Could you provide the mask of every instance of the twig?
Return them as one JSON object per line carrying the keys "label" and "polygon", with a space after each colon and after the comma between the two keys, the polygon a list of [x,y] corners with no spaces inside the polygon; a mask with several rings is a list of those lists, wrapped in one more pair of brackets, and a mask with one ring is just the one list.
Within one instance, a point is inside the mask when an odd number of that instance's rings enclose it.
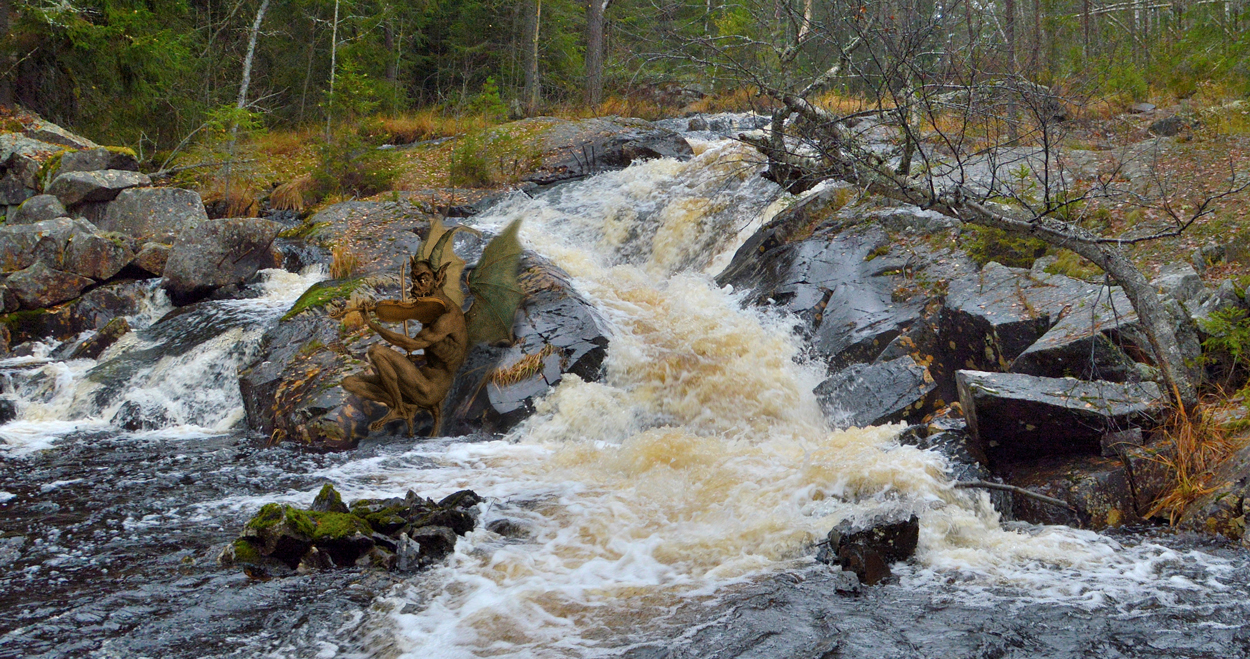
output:
{"label": "twig", "polygon": [[246,160],[223,161],[201,163],[165,169],[149,174],[149,178],[156,179],[167,178],[177,173],[188,170],[200,168],[224,165],[230,162],[237,164],[256,162],[256,159],[244,159]]}
{"label": "twig", "polygon": [[982,481],[964,481],[955,483],[954,487],[958,489],[969,489],[973,488],[998,490],[1005,491],[1035,499],[1042,502],[1076,511],[1072,505],[1064,501],[1054,498],[1039,494],[1030,490],[1012,485]]}

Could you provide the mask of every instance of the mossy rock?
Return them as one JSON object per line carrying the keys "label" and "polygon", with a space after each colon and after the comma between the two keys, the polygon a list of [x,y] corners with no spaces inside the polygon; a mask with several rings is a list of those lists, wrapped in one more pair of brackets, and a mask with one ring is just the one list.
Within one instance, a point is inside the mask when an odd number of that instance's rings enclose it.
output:
{"label": "mossy rock", "polygon": [[299,297],[288,312],[281,319],[288,320],[306,311],[323,307],[333,301],[348,299],[353,292],[364,283],[364,277],[333,280],[320,282],[311,287]]}
{"label": "mossy rock", "polygon": [[310,512],[306,514],[313,520],[315,526],[311,535],[314,544],[321,545],[327,542],[350,538],[358,534],[367,537],[371,536],[373,532],[372,526],[365,520],[353,514],[338,512]]}
{"label": "mossy rock", "polygon": [[219,557],[219,563],[224,566],[253,565],[259,566],[264,564],[265,560],[257,548],[247,539],[239,538],[225,548]]}
{"label": "mossy rock", "polygon": [[326,483],[322,488],[314,500],[310,510],[316,512],[325,512],[348,513],[349,509],[333,485]]}
{"label": "mossy rock", "polygon": [[1044,241],[1034,238],[1027,238],[1008,234],[1000,229],[976,226],[966,226],[961,237],[962,246],[968,254],[980,267],[992,261],[1009,267],[1030,268],[1035,260],[1049,253],[1050,248]]}
{"label": "mossy rock", "polygon": [[376,532],[387,535],[397,532],[409,523],[409,515],[411,507],[405,500],[399,499],[378,500],[374,499],[363,499],[351,503],[351,513],[356,516],[365,520]]}

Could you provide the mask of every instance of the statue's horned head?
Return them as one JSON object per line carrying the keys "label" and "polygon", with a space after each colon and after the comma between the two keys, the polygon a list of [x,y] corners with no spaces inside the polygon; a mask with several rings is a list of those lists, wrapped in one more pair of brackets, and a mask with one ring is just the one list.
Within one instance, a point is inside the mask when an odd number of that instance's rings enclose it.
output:
{"label": "statue's horned head", "polygon": [[443,288],[450,263],[444,263],[441,267],[435,268],[429,260],[419,260],[414,256],[410,261],[410,276],[411,280],[410,293],[413,298],[433,297]]}

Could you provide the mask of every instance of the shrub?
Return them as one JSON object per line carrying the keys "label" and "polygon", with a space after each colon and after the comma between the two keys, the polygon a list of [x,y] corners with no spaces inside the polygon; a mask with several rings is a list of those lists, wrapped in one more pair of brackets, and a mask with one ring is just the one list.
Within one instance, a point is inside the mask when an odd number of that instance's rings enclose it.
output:
{"label": "shrub", "polygon": [[322,199],[330,195],[339,194],[361,197],[370,196],[389,189],[400,173],[398,160],[392,151],[370,147],[353,134],[344,134],[332,142],[324,143],[318,147],[318,164],[313,174],[315,197]]}

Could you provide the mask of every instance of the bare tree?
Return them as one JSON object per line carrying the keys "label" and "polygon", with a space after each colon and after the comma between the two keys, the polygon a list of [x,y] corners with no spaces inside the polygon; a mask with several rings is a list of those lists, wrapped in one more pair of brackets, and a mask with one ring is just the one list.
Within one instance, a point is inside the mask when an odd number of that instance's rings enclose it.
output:
{"label": "bare tree", "polygon": [[541,94],[539,72],[539,44],[542,4],[542,0],[530,0],[528,7],[531,9],[526,14],[524,46],[525,50],[525,84],[523,94],[523,102],[528,113],[533,113],[537,112],[541,99]]}
{"label": "bare tree", "polygon": [[586,46],[585,63],[586,79],[585,102],[592,107],[598,106],[602,101],[603,83],[605,13],[612,0],[588,0],[586,19]]}

